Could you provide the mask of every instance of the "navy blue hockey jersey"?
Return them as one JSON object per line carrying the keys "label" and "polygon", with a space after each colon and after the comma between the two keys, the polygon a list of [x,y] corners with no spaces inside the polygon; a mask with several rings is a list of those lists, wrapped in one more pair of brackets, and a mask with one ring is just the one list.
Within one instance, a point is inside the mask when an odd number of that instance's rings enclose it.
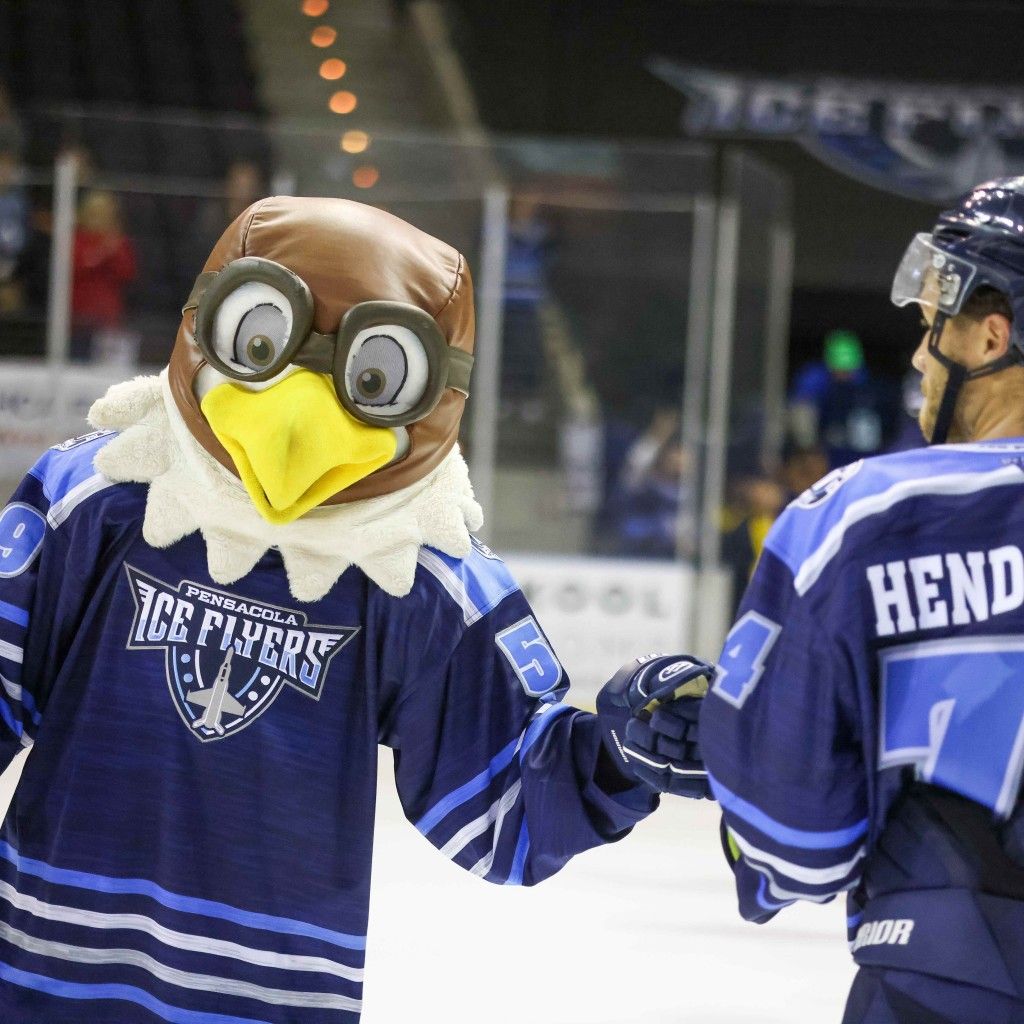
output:
{"label": "navy blue hockey jersey", "polygon": [[[889,854],[878,855],[879,839],[892,823],[893,804],[915,785],[954,795],[999,827],[1017,806],[1024,747],[1024,441],[1011,440],[935,447],[865,460],[835,471],[791,504],[773,527],[720,658],[720,674],[701,713],[702,747],[734,850],[741,914],[761,922],[795,899],[822,901],[854,887]],[[918,832],[904,822],[889,838],[903,863],[889,859],[890,888],[981,886],[955,864],[938,880],[928,878],[931,825]],[[906,945],[912,924],[908,915],[856,939]],[[860,922],[859,906],[848,922],[854,930]]]}
{"label": "navy blue hockey jersey", "polygon": [[397,600],[351,567],[322,601],[302,605],[290,597],[279,555],[271,550],[240,583],[222,588],[208,578],[203,541],[196,534],[162,551],[141,539],[144,486],[112,483],[92,469],[93,455],[113,436],[99,433],[48,450],[0,516],[0,768],[25,746],[32,748],[0,839],[0,1019],[6,1024],[161,1020],[184,1024],[351,1024],[358,1019],[365,950],[378,743],[394,747],[398,790],[406,815],[443,854],[474,874],[498,884],[532,884],[555,872],[577,851],[619,838],[654,807],[654,799],[636,787],[611,797],[597,784],[601,740],[596,718],[560,702],[569,682],[505,564],[480,545],[463,561],[423,548],[412,594]]}

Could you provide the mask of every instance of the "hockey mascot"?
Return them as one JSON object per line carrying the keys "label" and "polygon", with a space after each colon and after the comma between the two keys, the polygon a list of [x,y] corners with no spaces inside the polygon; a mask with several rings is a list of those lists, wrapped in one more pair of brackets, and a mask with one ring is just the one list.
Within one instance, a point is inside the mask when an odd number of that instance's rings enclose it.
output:
{"label": "hockey mascot", "polygon": [[554,873],[579,851],[619,839],[656,806],[655,789],[705,796],[690,698],[676,696],[711,670],[675,657],[640,658],[603,688],[595,716],[561,703],[568,679],[503,561],[470,536],[482,521],[455,438],[470,385],[473,341],[472,284],[463,258],[449,246],[376,209],[342,200],[271,198],[249,208],[222,236],[188,298],[169,365],[161,375],[117,385],[91,411],[95,432],[45,452],[0,517],[0,766],[32,747],[0,840],[0,1020],[8,1024],[87,1020],[118,1024],[154,1019],[189,1024],[353,1024],[360,1013],[379,742],[394,749],[398,792],[409,820],[441,853],[472,873],[497,884],[533,884]]}

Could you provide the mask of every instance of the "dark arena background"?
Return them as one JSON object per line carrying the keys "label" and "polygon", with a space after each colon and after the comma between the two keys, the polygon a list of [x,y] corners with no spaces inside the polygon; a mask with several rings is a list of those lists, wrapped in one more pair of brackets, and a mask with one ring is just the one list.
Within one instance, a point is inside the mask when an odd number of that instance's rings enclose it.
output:
{"label": "dark arena background", "polygon": [[[389,211],[458,248],[468,259],[476,294],[476,365],[460,441],[486,521],[479,537],[510,564],[574,683],[567,699],[592,711],[597,690],[624,660],[654,649],[716,657],[770,525],[789,501],[831,470],[867,456],[919,446],[919,378],[908,361],[921,336],[916,314],[889,304],[889,286],[908,239],[975,182],[1024,171],[1024,6],[1017,0],[116,0],[0,0],[0,482],[8,495],[45,448],[89,431],[85,413],[110,385],[166,366],[189,291],[219,235],[248,205],[267,195],[344,197]],[[621,845],[591,851],[537,891],[486,886],[437,856],[406,821],[393,789],[390,751],[382,750],[364,1023],[519,1024],[819,1024],[840,1019],[851,976],[842,903],[795,906],[765,931],[740,921],[711,802],[673,801]],[[24,756],[1,779],[6,808]]]}

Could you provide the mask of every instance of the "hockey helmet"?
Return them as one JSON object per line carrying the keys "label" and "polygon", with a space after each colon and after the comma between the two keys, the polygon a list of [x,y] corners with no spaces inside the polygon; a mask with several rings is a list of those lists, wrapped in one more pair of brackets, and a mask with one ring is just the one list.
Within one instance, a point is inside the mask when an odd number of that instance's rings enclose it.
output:
{"label": "hockey helmet", "polygon": [[[898,307],[915,303],[934,312],[927,350],[949,370],[950,376],[934,432],[933,443],[942,443],[948,431],[958,391],[966,381],[1024,362],[1024,176],[999,179],[980,184],[965,195],[952,208],[941,213],[932,231],[916,235],[906,250],[893,281],[891,299]],[[971,372],[939,351],[939,341],[945,321],[961,312],[967,299],[983,285],[1005,294],[1012,310],[1010,349],[1002,358]]]}

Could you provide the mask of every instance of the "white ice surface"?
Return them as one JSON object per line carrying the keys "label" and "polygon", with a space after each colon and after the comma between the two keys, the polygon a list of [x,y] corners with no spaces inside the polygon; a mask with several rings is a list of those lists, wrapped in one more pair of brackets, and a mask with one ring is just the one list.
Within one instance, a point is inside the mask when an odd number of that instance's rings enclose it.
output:
{"label": "white ice surface", "polygon": [[[621,843],[584,853],[553,878],[533,889],[501,888],[475,879],[444,859],[404,820],[391,782],[390,754],[382,756],[363,1024],[832,1024],[839,1021],[853,970],[845,945],[842,901],[824,907],[796,905],[762,928],[747,924],[736,915],[731,877],[720,856],[715,805],[672,799]],[[11,771],[0,779],[0,809],[5,811],[14,780]]]}

